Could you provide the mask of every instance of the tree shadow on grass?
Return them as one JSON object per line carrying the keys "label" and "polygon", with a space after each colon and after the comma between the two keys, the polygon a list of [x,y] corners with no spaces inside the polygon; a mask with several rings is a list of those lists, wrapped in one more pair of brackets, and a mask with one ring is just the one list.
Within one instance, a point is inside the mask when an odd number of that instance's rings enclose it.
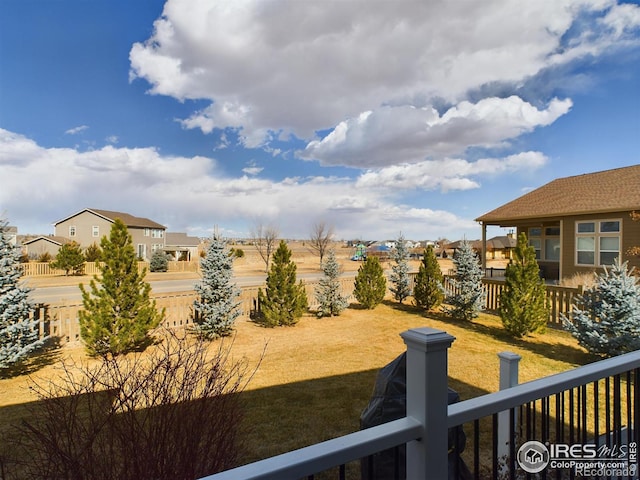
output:
{"label": "tree shadow on grass", "polygon": [[[531,337],[515,338],[508,333],[500,324],[488,325],[474,321],[469,322],[455,319],[441,311],[427,311],[412,304],[402,304],[388,299],[381,302],[386,306],[405,313],[417,315],[434,320],[473,332],[479,335],[485,335],[505,344],[505,350],[511,346],[526,350],[551,359],[564,360],[571,358],[578,364],[582,365],[601,360],[599,356],[591,354],[578,347],[574,347],[561,343],[550,341],[545,341],[543,336],[535,339]],[[548,330],[563,330],[556,326],[548,325]],[[496,315],[491,312],[484,312],[483,315]]]}
{"label": "tree shadow on grass", "polygon": [[[427,312],[424,317],[431,319],[473,332],[479,335],[485,335],[491,337],[500,342],[504,343],[507,348],[511,346],[526,350],[538,355],[557,360],[565,360],[570,357],[577,363],[582,365],[601,360],[598,356],[589,353],[578,347],[571,346],[557,342],[547,341],[539,337],[534,340],[530,337],[515,338],[511,335],[499,325],[487,325],[473,321],[456,320],[441,312]],[[557,329],[549,326],[548,329]],[[489,312],[484,315],[491,315]]]}
{"label": "tree shadow on grass", "polygon": [[33,353],[24,360],[8,368],[0,369],[0,379],[6,379],[24,375],[29,375],[36,372],[46,366],[52,365],[59,361],[61,354],[60,346],[61,348],[60,337],[49,337],[44,343],[42,347]]}

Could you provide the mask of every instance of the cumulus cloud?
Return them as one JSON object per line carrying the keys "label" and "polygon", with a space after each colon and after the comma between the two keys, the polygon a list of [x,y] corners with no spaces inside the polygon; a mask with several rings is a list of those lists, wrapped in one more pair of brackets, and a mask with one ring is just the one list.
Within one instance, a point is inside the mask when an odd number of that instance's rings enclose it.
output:
{"label": "cumulus cloud", "polygon": [[363,188],[371,188],[395,190],[438,190],[442,192],[469,190],[480,188],[480,182],[474,178],[482,177],[495,176],[522,171],[532,171],[540,168],[548,162],[548,158],[540,152],[523,152],[502,158],[483,158],[472,162],[467,160],[450,158],[441,160],[425,161],[414,164],[396,165],[374,170],[369,170],[360,175],[356,181],[356,186]]}
{"label": "cumulus cloud", "polygon": [[[156,148],[120,148],[110,145],[91,151],[81,151],[71,148],[44,148],[25,136],[0,129],[0,209],[6,212],[12,222],[22,226],[26,219],[46,225],[83,208],[90,207],[121,211],[153,219],[168,226],[170,230],[206,235],[213,224],[229,225],[238,230],[244,225],[246,233],[254,218],[263,218],[278,224],[284,235],[304,238],[315,219],[325,218],[328,213],[340,236],[347,238],[359,236],[394,237],[401,230],[413,238],[437,237],[470,230],[473,237],[478,225],[451,212],[426,206],[420,208],[410,207],[392,191],[386,192],[370,178],[355,180],[344,177],[289,177],[278,181],[259,178],[247,173],[236,177],[223,174],[215,159],[201,156],[188,157],[163,155]],[[466,172],[470,176],[485,169],[469,167]],[[33,233],[53,233],[41,230]]]}
{"label": "cumulus cloud", "polygon": [[[566,0],[551,2],[517,2],[501,0],[478,2],[451,2],[443,0],[424,2],[369,2],[362,0],[331,2],[168,0],[149,40],[133,45],[130,52],[130,79],[145,79],[150,85],[150,92],[180,99],[209,99],[210,105],[181,120],[184,128],[199,128],[205,133],[228,128],[238,131],[238,140],[248,147],[263,147],[282,133],[311,141],[317,131],[332,129],[334,137],[341,133],[339,126],[347,127],[350,142],[356,142],[357,124],[363,112],[372,112],[366,128],[381,128],[394,120],[402,123],[386,135],[388,144],[393,133],[410,144],[395,155],[395,161],[378,158],[366,161],[369,166],[420,160],[429,155],[448,155],[463,150],[465,138],[455,141],[450,135],[455,124],[473,145],[490,145],[556,119],[559,111],[567,107],[566,101],[539,100],[548,105],[544,110],[506,111],[505,99],[486,98],[487,103],[464,104],[470,92],[492,84],[510,85],[511,91],[545,70],[588,56],[597,56],[624,43],[638,42],[639,8],[631,4],[617,5],[611,0]],[[434,98],[454,105],[449,118],[438,117],[448,128],[429,125]],[[490,115],[479,107],[496,108],[501,130],[498,135],[491,135]],[[519,114],[535,116],[522,118],[509,133],[503,122]],[[425,152],[425,137],[432,139],[434,153]],[[323,163],[339,164],[334,157],[322,156]],[[476,130],[462,128],[468,121]],[[352,163],[363,159],[352,155]]]}
{"label": "cumulus cloud", "polygon": [[516,96],[505,98],[486,98],[474,104],[464,101],[446,111],[441,117],[434,108],[394,107],[383,107],[374,111],[365,112],[356,118],[342,122],[322,139],[309,142],[304,150],[297,153],[301,158],[318,160],[325,165],[344,165],[358,167],[386,166],[404,162],[418,162],[428,158],[438,158],[462,154],[471,146],[494,147],[502,145],[507,141],[540,126],[548,125],[569,111],[572,104],[570,100],[552,100],[546,109],[540,110]]}

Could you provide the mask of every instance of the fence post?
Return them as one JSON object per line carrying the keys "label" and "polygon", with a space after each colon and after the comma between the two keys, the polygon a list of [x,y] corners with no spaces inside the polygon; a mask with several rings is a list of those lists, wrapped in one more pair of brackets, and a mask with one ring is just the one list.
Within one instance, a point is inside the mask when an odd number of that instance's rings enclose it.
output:
{"label": "fence post", "polygon": [[[510,444],[513,438],[513,432],[510,427],[510,411],[498,412],[498,459],[501,464],[501,470],[507,471],[510,464],[509,451],[510,453]],[[518,385],[519,363],[521,356],[512,352],[506,351],[498,353],[500,364],[500,372],[499,389],[502,390]],[[518,422],[517,416],[517,412],[514,412],[515,424]]]}
{"label": "fence post", "polygon": [[406,467],[407,478],[413,479],[440,478],[447,478],[448,464],[448,433],[447,426],[448,390],[447,357],[448,349],[456,338],[442,331],[427,327],[405,331],[401,335],[407,347],[407,366],[406,370],[407,382],[407,415],[421,422],[424,428],[424,434],[421,439],[407,443]]}

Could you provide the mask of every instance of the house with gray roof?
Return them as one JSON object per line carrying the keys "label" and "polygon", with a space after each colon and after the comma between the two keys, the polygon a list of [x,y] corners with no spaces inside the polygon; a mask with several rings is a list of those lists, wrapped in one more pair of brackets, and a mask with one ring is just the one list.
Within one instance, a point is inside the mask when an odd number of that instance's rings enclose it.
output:
{"label": "house with gray roof", "polygon": [[55,235],[76,241],[84,249],[95,243],[99,245],[102,237],[109,235],[112,224],[119,218],[127,227],[138,257],[144,260],[149,260],[155,250],[162,250],[165,246],[165,235],[166,227],[154,221],[147,218],[138,217],[122,212],[86,208],[74,214],[64,218],[54,223]]}
{"label": "house with gray roof", "polygon": [[[640,268],[640,258],[629,253],[631,248],[640,245],[640,221],[634,221],[631,214],[640,211],[640,164],[633,166],[557,179],[493,210],[477,218],[482,227],[482,241],[486,245],[486,226],[494,226],[516,228],[518,236],[522,231],[527,235],[528,241],[534,248],[543,277],[550,282],[582,273],[600,271],[618,257],[623,261],[628,261],[630,266]],[[486,267],[486,254],[482,259]]]}
{"label": "house with gray roof", "polygon": [[201,243],[200,239],[197,237],[189,236],[185,233],[179,232],[166,232],[165,239],[165,244],[164,251],[171,256],[173,260],[179,260],[190,261],[199,258],[199,250]]}

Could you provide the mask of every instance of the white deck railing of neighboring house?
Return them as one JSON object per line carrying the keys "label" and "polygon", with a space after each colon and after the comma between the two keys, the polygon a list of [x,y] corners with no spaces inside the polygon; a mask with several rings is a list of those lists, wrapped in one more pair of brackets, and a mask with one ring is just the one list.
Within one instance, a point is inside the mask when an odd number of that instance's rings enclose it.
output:
{"label": "white deck railing of neighboring house", "polygon": [[[535,440],[543,443],[608,445],[609,451],[627,445],[627,457],[614,459],[624,461],[634,469],[638,467],[628,451],[640,442],[637,426],[640,416],[640,387],[637,380],[640,370],[640,351],[597,362],[568,371],[460,402],[448,405],[447,352],[455,338],[444,332],[429,328],[408,330],[401,334],[407,347],[406,416],[388,423],[206,477],[205,480],[290,480],[313,477],[317,473],[338,467],[339,478],[344,478],[344,465],[371,455],[406,443],[406,479],[448,479],[448,463],[449,428],[463,427],[473,432],[469,442],[470,467],[473,478],[533,478],[517,466],[515,450],[520,444]],[[550,464],[544,471],[543,478],[569,478],[569,469],[554,469]],[[489,428],[489,453],[483,454],[479,438],[486,435],[481,426]],[[498,438],[506,425],[506,445],[499,445]],[[501,429],[499,425],[500,415],[507,414]],[[631,474],[629,478],[637,478],[637,469]]]}

